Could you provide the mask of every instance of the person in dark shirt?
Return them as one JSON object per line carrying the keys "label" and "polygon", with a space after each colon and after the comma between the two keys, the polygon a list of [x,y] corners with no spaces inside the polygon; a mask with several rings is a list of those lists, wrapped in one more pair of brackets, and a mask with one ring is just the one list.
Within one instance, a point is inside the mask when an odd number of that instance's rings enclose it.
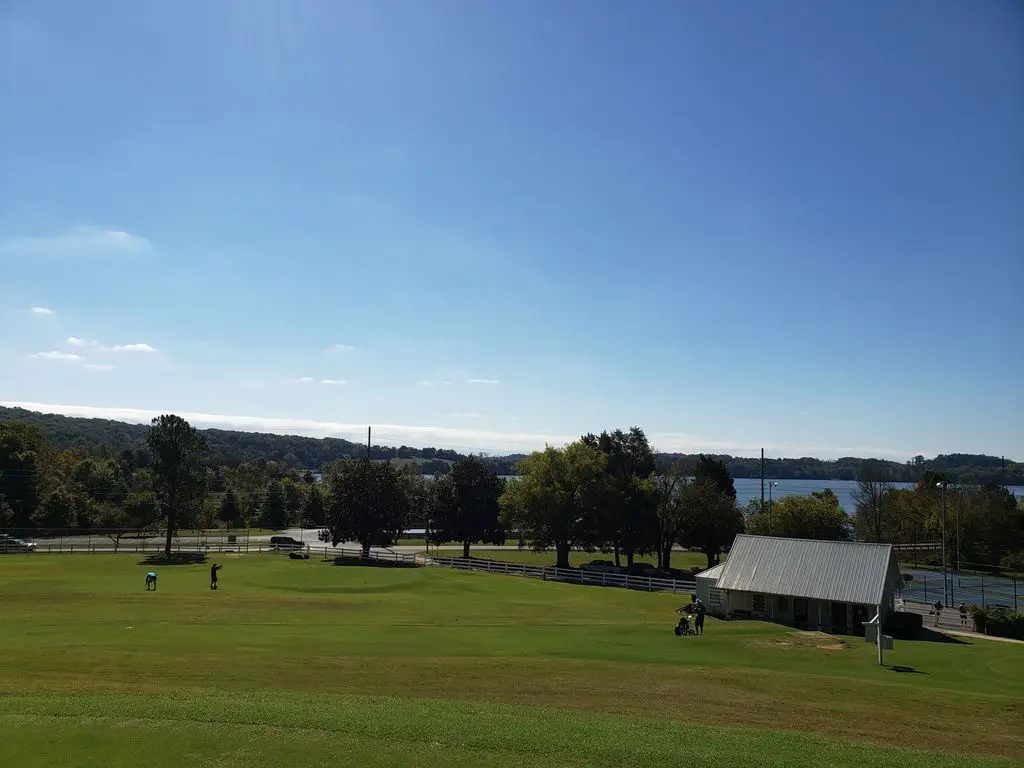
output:
{"label": "person in dark shirt", "polygon": [[211,566],[210,575],[210,588],[214,590],[218,589],[218,572],[223,566],[215,563]]}
{"label": "person in dark shirt", "polygon": [[694,607],[696,616],[695,627],[698,635],[703,635],[704,621],[706,609],[702,601],[698,598],[694,603]]}

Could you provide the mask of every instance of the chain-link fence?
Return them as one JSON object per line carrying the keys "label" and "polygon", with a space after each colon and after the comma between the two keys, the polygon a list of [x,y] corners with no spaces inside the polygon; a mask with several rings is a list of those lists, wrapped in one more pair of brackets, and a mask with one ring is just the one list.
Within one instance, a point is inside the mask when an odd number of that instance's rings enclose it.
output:
{"label": "chain-link fence", "polygon": [[[6,529],[0,531],[0,554],[12,554],[22,552],[59,553],[121,553],[156,553],[165,549],[167,541],[166,531],[131,529],[79,529],[50,531]],[[175,532],[171,539],[172,552],[253,552],[266,551],[270,546],[270,538],[279,532],[267,529],[215,530],[182,529]],[[300,530],[292,537],[301,544],[323,546],[318,539],[319,529]]]}
{"label": "chain-link fence", "polygon": [[901,596],[906,600],[930,604],[941,602],[946,606],[957,606],[962,603],[984,607],[1003,607],[1017,612],[1024,607],[1024,574],[1014,571],[995,574],[982,571],[948,571],[945,575],[940,571],[908,568],[904,566],[901,570],[904,580]]}

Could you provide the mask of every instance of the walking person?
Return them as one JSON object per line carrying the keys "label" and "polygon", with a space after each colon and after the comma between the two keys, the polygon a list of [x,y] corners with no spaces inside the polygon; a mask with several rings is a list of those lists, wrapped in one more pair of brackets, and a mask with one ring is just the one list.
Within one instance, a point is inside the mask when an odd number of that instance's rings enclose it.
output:
{"label": "walking person", "polygon": [[932,606],[933,610],[931,612],[935,615],[934,624],[936,626],[938,626],[939,620],[943,609],[943,605],[941,601],[937,601]]}
{"label": "walking person", "polygon": [[211,590],[216,590],[218,587],[218,572],[223,566],[215,563],[211,566],[210,575],[210,586]]}
{"label": "walking person", "polygon": [[961,622],[961,626],[965,628],[968,626],[968,610],[965,602],[962,602],[959,607],[959,613]]}

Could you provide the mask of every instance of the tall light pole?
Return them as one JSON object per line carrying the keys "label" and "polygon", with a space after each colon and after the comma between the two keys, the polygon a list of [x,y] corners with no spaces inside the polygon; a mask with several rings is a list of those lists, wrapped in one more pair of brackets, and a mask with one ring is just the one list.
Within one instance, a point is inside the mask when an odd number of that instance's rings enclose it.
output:
{"label": "tall light pole", "polygon": [[772,533],[772,488],[778,485],[778,482],[774,481],[769,481],[768,487],[769,491],[768,514],[768,527],[769,537]]}
{"label": "tall light pole", "polygon": [[944,479],[938,484],[941,488],[941,515],[940,520],[941,536],[943,585],[944,587],[943,596],[943,600],[948,606],[949,598],[948,592],[947,569],[946,529],[945,527],[946,513],[946,489],[947,481]]}
{"label": "tall light pole", "polygon": [[962,492],[962,484],[957,484],[957,502],[955,515],[956,535],[956,562],[958,581],[958,588],[960,585],[961,558],[960,537],[960,519]]}

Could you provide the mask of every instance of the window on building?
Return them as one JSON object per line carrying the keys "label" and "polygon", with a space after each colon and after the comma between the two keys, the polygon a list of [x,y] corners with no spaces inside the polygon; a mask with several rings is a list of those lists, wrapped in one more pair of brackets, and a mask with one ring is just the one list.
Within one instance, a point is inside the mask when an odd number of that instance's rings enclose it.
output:
{"label": "window on building", "polygon": [[790,608],[789,607],[789,598],[787,597],[781,596],[777,598],[777,609],[781,612],[788,613]]}
{"label": "window on building", "polygon": [[766,598],[764,594],[754,594],[753,596],[752,605],[753,611],[758,612],[766,612]]}

